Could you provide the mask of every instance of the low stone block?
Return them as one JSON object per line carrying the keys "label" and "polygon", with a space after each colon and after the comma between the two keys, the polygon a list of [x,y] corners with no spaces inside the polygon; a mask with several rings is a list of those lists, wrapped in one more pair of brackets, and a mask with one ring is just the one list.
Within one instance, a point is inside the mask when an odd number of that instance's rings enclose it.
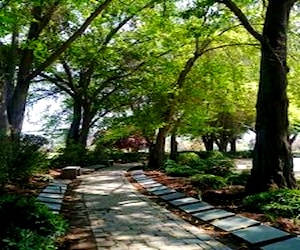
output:
{"label": "low stone block", "polygon": [[212,225],[217,227],[223,230],[228,232],[244,228],[251,226],[258,225],[260,224],[260,222],[255,220],[251,219],[241,216],[234,216],[232,217],[226,218],[224,219],[216,220],[211,223]]}
{"label": "low stone block", "polygon": [[147,189],[151,189],[152,188],[159,187],[163,186],[163,185],[157,182],[156,183],[144,184],[142,185]]}
{"label": "low stone block", "polygon": [[211,221],[213,220],[227,217],[235,215],[234,214],[234,213],[219,209],[214,209],[210,210],[201,212],[194,213],[193,216],[204,221]]}
{"label": "low stone block", "polygon": [[41,193],[47,193],[60,194],[64,194],[66,190],[66,189],[59,186],[49,185],[47,187],[43,189]]}
{"label": "low stone block", "polygon": [[174,200],[169,201],[169,203],[170,203],[175,206],[180,206],[193,203],[199,202],[199,200],[192,197],[184,197],[186,198],[182,198]]}
{"label": "low stone block", "polygon": [[131,171],[131,174],[134,175],[139,175],[144,174],[144,171],[142,170],[135,170]]}
{"label": "low stone block", "polygon": [[37,198],[38,200],[43,202],[46,203],[50,203],[61,204],[63,203],[62,199],[49,198],[49,197],[38,196]]}
{"label": "low stone block", "polygon": [[163,185],[158,186],[149,188],[147,188],[147,191],[151,192],[151,193],[155,191],[163,190],[168,189],[168,187]]}
{"label": "low stone block", "polygon": [[63,199],[64,195],[63,194],[49,193],[40,193],[38,197],[50,198],[55,199]]}
{"label": "low stone block", "polygon": [[300,239],[295,237],[296,238],[292,238],[275,243],[271,244],[265,246],[260,248],[260,249],[265,250],[296,250],[300,249]]}
{"label": "low stone block", "polygon": [[182,193],[178,192],[174,192],[176,193],[173,193],[165,195],[160,196],[161,199],[162,197],[162,199],[167,201],[172,200],[173,200],[186,197],[186,195]]}
{"label": "low stone block", "polygon": [[158,196],[169,194],[177,192],[176,191],[176,190],[168,188],[165,189],[154,191],[151,193]]}
{"label": "low stone block", "polygon": [[206,210],[214,208],[213,206],[205,202],[197,202],[199,203],[195,203],[182,206],[179,206],[180,209],[188,213],[193,213]]}
{"label": "low stone block", "polygon": [[289,235],[288,233],[272,227],[264,225],[258,225],[260,226],[255,226],[243,229],[237,230],[232,232],[232,234],[244,240],[249,243],[254,244],[261,243],[265,241],[276,239],[283,237],[285,237]]}
{"label": "low stone block", "polygon": [[134,174],[133,179],[137,181],[145,179],[149,179],[145,174],[141,174],[139,175],[135,175]]}
{"label": "low stone block", "polygon": [[64,167],[62,170],[61,178],[64,179],[76,179],[78,175],[82,174],[81,173],[81,169],[80,166],[66,166],[68,167]]}
{"label": "low stone block", "polygon": [[53,203],[42,203],[45,204],[50,210],[55,211],[60,211],[61,209],[62,204],[61,206],[61,204]]}

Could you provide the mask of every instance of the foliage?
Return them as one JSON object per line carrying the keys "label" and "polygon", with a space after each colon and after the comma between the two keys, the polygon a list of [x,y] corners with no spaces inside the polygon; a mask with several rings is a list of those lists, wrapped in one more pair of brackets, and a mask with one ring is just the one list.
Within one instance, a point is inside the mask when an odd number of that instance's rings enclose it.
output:
{"label": "foliage", "polygon": [[226,181],[223,177],[210,174],[197,174],[191,177],[191,183],[195,186],[201,190],[212,189],[218,189],[223,187],[227,185],[226,182]]}
{"label": "foliage", "polygon": [[212,151],[209,156],[205,161],[204,159],[205,164],[203,165],[204,167],[204,171],[206,174],[210,174],[220,176],[225,177],[231,174],[232,172],[232,170],[235,166],[233,160],[225,156],[221,152],[217,151]]}
{"label": "foliage", "polygon": [[33,249],[35,250],[44,249],[48,250],[55,249],[55,241],[57,237],[63,235],[67,228],[67,224],[60,216],[53,213],[43,204],[37,202],[35,198],[31,197],[23,197],[15,195],[6,195],[0,197],[0,217],[1,221],[0,236],[1,234],[0,248],[9,250],[14,249],[22,250]]}
{"label": "foliage", "polygon": [[177,159],[177,163],[181,165],[186,165],[191,166],[198,165],[200,162],[200,158],[196,153],[192,152],[184,152],[186,153],[181,153],[179,154]]}
{"label": "foliage", "polygon": [[243,173],[233,173],[229,175],[226,179],[226,182],[230,185],[240,185],[244,186],[246,185],[249,178],[250,174],[246,172],[241,172]]}
{"label": "foliage", "polygon": [[75,143],[68,145],[68,147],[63,148],[58,151],[58,154],[51,159],[51,164],[53,167],[57,167],[62,168],[69,165],[74,165],[85,166],[89,164],[88,156],[87,151],[82,145]]}
{"label": "foliage", "polygon": [[167,174],[171,176],[192,176],[200,172],[198,170],[186,165],[182,165],[178,164],[172,160],[167,160],[164,165],[164,168]]}
{"label": "foliage", "polygon": [[229,152],[224,153],[226,154],[225,155],[233,159],[251,158],[253,157],[253,150],[247,150],[243,151]]}
{"label": "foliage", "polygon": [[19,142],[13,141],[9,138],[5,136],[1,136],[0,141],[0,164],[1,162],[0,186],[9,180],[13,181],[20,182],[27,180],[33,173],[46,171],[49,167],[49,163],[47,159],[46,153],[41,150],[42,146],[47,143],[46,139],[40,136],[30,135],[23,135]]}
{"label": "foliage", "polygon": [[252,210],[266,213],[276,217],[281,217],[294,218],[299,217],[300,213],[300,190],[281,189],[273,190],[272,191],[264,192],[246,197],[243,201],[244,205]]}

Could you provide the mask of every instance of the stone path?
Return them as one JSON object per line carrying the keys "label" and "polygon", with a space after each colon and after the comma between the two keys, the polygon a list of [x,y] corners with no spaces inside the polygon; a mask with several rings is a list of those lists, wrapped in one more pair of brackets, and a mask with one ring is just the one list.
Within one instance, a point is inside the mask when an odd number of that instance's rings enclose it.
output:
{"label": "stone path", "polygon": [[[206,233],[201,229],[191,225],[173,214],[169,211],[159,206],[138,192],[127,180],[124,176],[127,168],[114,167],[109,168],[87,175],[79,176],[82,182],[77,191],[83,194],[86,206],[88,211],[92,229],[96,240],[98,249],[140,250],[153,249],[162,250],[173,249],[193,250],[191,249],[218,250],[229,250],[230,248],[217,241]],[[144,185],[155,185],[154,181],[149,181]]]}
{"label": "stone path", "polygon": [[[154,249],[158,250],[177,249],[190,250],[194,249],[215,250],[230,250],[231,248],[224,245],[207,234],[203,229],[193,226],[140,194],[126,179],[125,174],[131,165],[122,167],[118,166],[106,168],[86,175],[79,176],[81,184],[75,191],[83,197],[93,233],[97,244],[97,249],[126,250],[139,250]],[[224,231],[248,244],[250,249],[275,250],[300,250],[300,239],[288,233],[263,224],[258,221],[246,218],[224,210],[215,208],[209,204],[195,199],[159,183],[145,175],[142,170],[130,171],[134,179],[150,193],[160,199],[200,220]],[[60,212],[64,196],[69,182],[64,180],[51,182],[38,196],[38,201],[45,203],[55,214]]]}

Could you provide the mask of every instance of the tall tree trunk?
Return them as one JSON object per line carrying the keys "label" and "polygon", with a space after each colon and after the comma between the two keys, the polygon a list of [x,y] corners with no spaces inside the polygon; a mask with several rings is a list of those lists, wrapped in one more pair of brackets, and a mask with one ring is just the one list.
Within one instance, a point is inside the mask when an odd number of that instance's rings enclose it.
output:
{"label": "tall tree trunk", "polygon": [[82,117],[82,108],[81,101],[76,98],[73,98],[74,103],[73,104],[73,111],[72,122],[67,135],[66,146],[67,147],[71,145],[73,143],[79,143],[79,134]]}
{"label": "tall tree trunk", "polygon": [[80,131],[79,143],[85,148],[87,146],[87,142],[90,129],[92,118],[93,120],[93,116],[90,111],[85,111],[83,114],[81,130]]}
{"label": "tall tree trunk", "polygon": [[170,145],[170,159],[175,161],[177,159],[178,151],[178,143],[176,139],[176,129],[173,129],[171,136]]}
{"label": "tall tree trunk", "polygon": [[169,127],[167,126],[164,127],[159,129],[156,139],[155,143],[152,146],[149,158],[149,166],[153,168],[159,168],[163,166],[165,153],[165,144],[166,136],[168,132]]}
{"label": "tall tree trunk", "polygon": [[202,138],[202,140],[204,144],[206,151],[213,151],[214,137],[212,135],[208,134],[207,135],[203,135]]}
{"label": "tall tree trunk", "polygon": [[262,47],[260,79],[257,104],[256,135],[256,142],[254,150],[253,165],[251,172],[251,177],[247,185],[246,190],[250,193],[255,193],[265,191],[272,187],[287,188],[296,188],[296,183],[293,171],[293,160],[291,150],[291,146],[288,140],[288,100],[286,92],[287,82],[287,76],[288,69],[286,65],[287,45],[287,30],[290,10],[294,2],[290,0],[270,0],[268,6],[265,21],[263,33],[264,42],[262,43]]}
{"label": "tall tree trunk", "polygon": [[230,141],[230,152],[236,153],[235,152],[237,151],[236,144],[237,139],[236,138],[232,138]]}

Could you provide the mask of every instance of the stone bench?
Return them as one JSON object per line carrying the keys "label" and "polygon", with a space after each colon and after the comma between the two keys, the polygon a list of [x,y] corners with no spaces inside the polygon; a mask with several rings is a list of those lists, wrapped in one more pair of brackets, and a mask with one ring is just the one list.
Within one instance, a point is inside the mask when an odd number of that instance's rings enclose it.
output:
{"label": "stone bench", "polygon": [[77,177],[77,176],[81,175],[81,167],[79,166],[69,166],[62,168],[61,178],[64,179],[76,179]]}

